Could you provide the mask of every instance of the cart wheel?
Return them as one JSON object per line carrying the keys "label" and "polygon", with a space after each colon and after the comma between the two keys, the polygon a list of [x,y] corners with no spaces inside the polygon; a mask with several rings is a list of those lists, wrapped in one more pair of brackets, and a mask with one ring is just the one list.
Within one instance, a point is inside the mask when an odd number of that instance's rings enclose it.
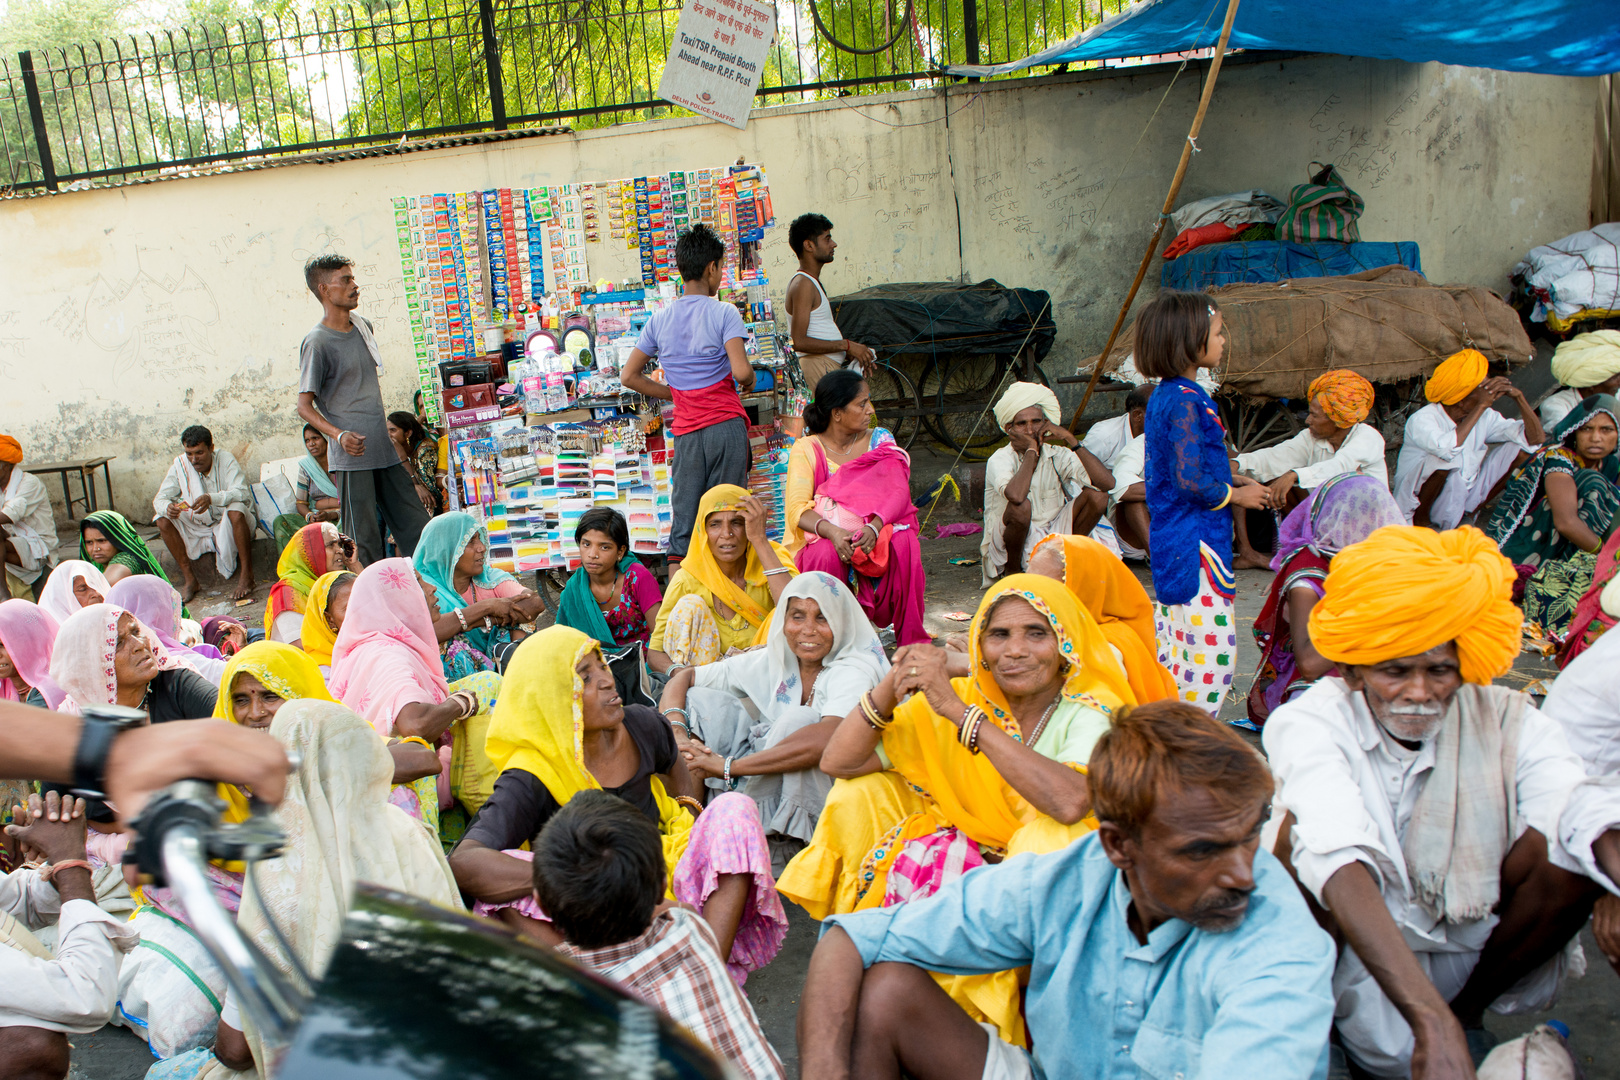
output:
{"label": "cart wheel", "polygon": [[916,386],[908,376],[892,363],[879,361],[867,378],[869,392],[877,423],[888,428],[901,449],[909,449],[922,426],[921,403]]}
{"label": "cart wheel", "polygon": [[1228,436],[1237,453],[1244,453],[1275,445],[1298,433],[1305,426],[1283,402],[1272,399],[1254,399],[1241,395],[1222,395],[1218,400],[1228,431]]}
{"label": "cart wheel", "polygon": [[1375,400],[1366,422],[1384,435],[1387,453],[1396,453],[1403,443],[1405,425],[1412,413],[1428,404],[1424,391],[1425,379],[1417,378],[1407,383],[1375,384]]}
{"label": "cart wheel", "polygon": [[[1018,378],[1018,369],[1009,364],[1006,356],[959,356],[947,367],[937,398],[937,413],[930,418],[932,428],[948,448],[959,451],[965,460],[984,460],[1006,438],[994,418],[993,405],[1007,386]],[[1050,386],[1050,381],[1038,363],[1035,368],[1036,379],[1043,385]]]}

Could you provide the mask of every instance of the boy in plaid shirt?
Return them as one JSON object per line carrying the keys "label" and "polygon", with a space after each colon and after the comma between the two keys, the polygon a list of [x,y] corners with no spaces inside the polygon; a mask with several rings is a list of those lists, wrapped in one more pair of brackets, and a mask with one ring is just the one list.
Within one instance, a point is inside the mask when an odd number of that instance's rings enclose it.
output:
{"label": "boy in plaid shirt", "polygon": [[701,1042],[753,1080],[786,1080],[782,1063],[764,1035],[750,1002],[728,973],[712,928],[691,909],[664,899],[666,873],[660,837],[655,826],[635,807],[603,790],[580,791],[548,823],[533,847],[535,897],[565,941],[557,951],[633,991],[690,1031]]}

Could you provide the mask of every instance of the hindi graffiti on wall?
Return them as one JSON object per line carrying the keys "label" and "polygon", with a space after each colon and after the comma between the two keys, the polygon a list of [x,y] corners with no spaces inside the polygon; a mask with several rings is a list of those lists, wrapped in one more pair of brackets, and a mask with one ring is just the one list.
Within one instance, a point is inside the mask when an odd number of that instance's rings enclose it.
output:
{"label": "hindi graffiti on wall", "polygon": [[683,7],[658,89],[660,98],[739,129],[745,129],[750,109],[776,29],[775,5],[754,0],[688,0]]}

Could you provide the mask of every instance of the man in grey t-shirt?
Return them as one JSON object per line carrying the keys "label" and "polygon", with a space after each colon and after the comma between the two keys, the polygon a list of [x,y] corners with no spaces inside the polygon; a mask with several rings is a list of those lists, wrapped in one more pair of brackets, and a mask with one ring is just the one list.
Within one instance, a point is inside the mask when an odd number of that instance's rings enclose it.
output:
{"label": "man in grey t-shirt", "polygon": [[351,260],[333,253],[312,258],[305,266],[306,284],[323,305],[324,317],[301,342],[298,415],[329,438],[328,463],[338,482],[343,527],[355,540],[360,562],[366,565],[383,558],[383,537],[378,521],[379,510],[403,556],[411,556],[429,516],[387,432],[387,421],[380,391],[381,359],[367,320],[353,314],[360,298]]}

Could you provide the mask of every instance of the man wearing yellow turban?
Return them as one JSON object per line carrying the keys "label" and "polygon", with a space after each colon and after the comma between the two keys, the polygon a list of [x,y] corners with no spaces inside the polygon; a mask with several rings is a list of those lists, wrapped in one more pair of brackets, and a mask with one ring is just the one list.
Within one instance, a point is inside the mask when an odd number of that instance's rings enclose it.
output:
{"label": "man wearing yellow turban", "polygon": [[[1411,523],[1449,530],[1494,498],[1511,471],[1537,450],[1544,436],[1541,424],[1523,393],[1504,377],[1487,378],[1487,359],[1474,349],[1465,349],[1441,363],[1424,387],[1430,404],[1414,412],[1407,420],[1393,487],[1397,504]],[[1512,397],[1522,419],[1511,420],[1490,406],[1503,397]]]}
{"label": "man wearing yellow turban", "polygon": [[1022,572],[1036,543],[1050,533],[1088,535],[1108,507],[1108,491],[1115,485],[1108,469],[1063,425],[1056,395],[1048,388],[1036,383],[1014,382],[994,405],[995,420],[1008,437],[1008,444],[995,451],[986,463],[984,494],[984,525],[981,542],[982,586],[987,588],[1005,573]]}
{"label": "man wearing yellow turban", "polygon": [[56,527],[49,497],[41,480],[20,467],[23,457],[20,443],[12,436],[0,434],[0,533],[0,549],[7,574],[7,588],[11,595],[33,599],[29,589],[52,565],[52,552],[56,544]]}
{"label": "man wearing yellow turban", "polygon": [[1542,401],[1539,412],[1543,426],[1550,431],[1586,397],[1599,394],[1615,395],[1620,389],[1620,330],[1606,329],[1579,334],[1558,345],[1551,360],[1552,375],[1563,387]]}
{"label": "man wearing yellow turban", "polygon": [[[1277,504],[1285,514],[1328,479],[1348,473],[1358,473],[1375,477],[1387,487],[1389,483],[1385,457],[1385,441],[1379,429],[1364,423],[1373,403],[1374,389],[1370,381],[1353,371],[1338,368],[1318,376],[1307,389],[1309,405],[1306,429],[1279,445],[1237,455],[1235,470],[1269,485]],[[1247,539],[1246,516],[1238,507],[1234,512],[1238,568],[1269,569],[1270,559],[1254,550]]]}
{"label": "man wearing yellow turban", "polygon": [[1374,1077],[1405,1077],[1419,1055],[1432,1071],[1471,1075],[1469,1057],[1484,1010],[1514,987],[1514,1011],[1545,1008],[1556,995],[1563,972],[1561,954],[1604,890],[1620,891],[1620,790],[1584,785],[1585,771],[1561,728],[1518,690],[1492,685],[1518,654],[1522,620],[1510,597],[1516,572],[1488,537],[1471,526],[1445,532],[1392,524],[1336,554],[1309,623],[1312,645],[1340,671],[1272,712],[1262,737],[1278,786],[1266,839],[1325,911],[1341,947],[1334,982],[1339,1043],[1360,1068]]}

